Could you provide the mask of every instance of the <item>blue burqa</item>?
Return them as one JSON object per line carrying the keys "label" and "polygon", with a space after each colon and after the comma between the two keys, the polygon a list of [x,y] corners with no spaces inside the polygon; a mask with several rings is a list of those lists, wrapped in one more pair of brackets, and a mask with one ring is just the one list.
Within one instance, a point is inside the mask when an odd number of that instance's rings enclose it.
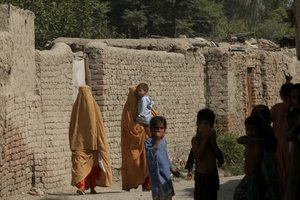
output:
{"label": "blue burqa", "polygon": [[157,151],[156,149],[155,151],[154,146],[155,140],[151,137],[145,141],[145,147],[147,160],[147,164],[151,183],[152,197],[161,199],[161,197],[168,196],[172,196],[174,195],[174,191],[173,184],[171,178],[171,164],[168,157],[167,148],[167,143],[165,139],[166,138],[161,139],[159,143]]}

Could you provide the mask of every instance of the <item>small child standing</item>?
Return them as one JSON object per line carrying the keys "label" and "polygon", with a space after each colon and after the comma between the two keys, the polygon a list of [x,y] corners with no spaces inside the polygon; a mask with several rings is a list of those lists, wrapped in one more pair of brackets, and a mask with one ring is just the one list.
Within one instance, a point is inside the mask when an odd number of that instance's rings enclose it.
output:
{"label": "small child standing", "polygon": [[245,146],[244,163],[244,168],[245,176],[236,188],[234,194],[234,200],[261,200],[265,199],[272,200],[277,200],[281,199],[280,194],[279,183],[279,179],[276,166],[275,149],[273,140],[266,126],[266,120],[259,115],[256,114],[246,118],[245,123],[246,135],[238,138],[237,142]]}
{"label": "small child standing", "polygon": [[217,159],[220,167],[224,162],[223,155],[216,142],[216,132],[214,129],[215,115],[213,111],[209,109],[203,109],[198,112],[197,117],[197,130],[196,135],[192,139],[192,152],[196,160],[196,170],[194,180],[195,180],[194,197],[195,200],[217,200],[217,192],[219,188],[219,177],[216,162]]}
{"label": "small child standing", "polygon": [[149,88],[147,84],[145,83],[140,83],[137,87],[136,91],[139,98],[138,103],[138,109],[137,107],[138,115],[136,121],[146,126],[147,127],[149,127],[149,124],[152,117],[153,117],[151,111],[152,108],[154,103],[151,98],[151,97],[147,95]]}
{"label": "small child standing", "polygon": [[145,142],[145,147],[147,159],[147,163],[151,184],[152,196],[153,200],[171,200],[173,195],[175,195],[173,185],[171,178],[171,172],[176,174],[176,170],[173,169],[169,160],[167,150],[167,143],[165,137],[165,132],[167,127],[167,123],[165,118],[160,116],[156,116],[151,119],[150,124],[151,136]]}

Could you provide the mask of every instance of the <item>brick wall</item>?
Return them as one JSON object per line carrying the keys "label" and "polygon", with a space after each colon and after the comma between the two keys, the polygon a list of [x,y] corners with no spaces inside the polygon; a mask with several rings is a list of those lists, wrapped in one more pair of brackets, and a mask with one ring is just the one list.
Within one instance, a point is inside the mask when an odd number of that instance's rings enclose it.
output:
{"label": "brick wall", "polygon": [[[243,121],[254,105],[263,104],[270,106],[279,100],[278,90],[285,79],[286,74],[291,73],[295,82],[300,80],[299,62],[296,61],[295,52],[287,51],[272,52],[250,49],[244,52],[231,52],[228,47],[213,47],[210,43],[203,44],[197,40],[190,39],[96,40],[69,39],[68,42],[75,43],[83,50],[85,55],[86,81],[92,87],[94,96],[100,106],[103,115],[110,148],[111,159],[114,172],[117,172],[121,165],[120,148],[120,131],[121,115],[127,96],[129,86],[133,83],[146,82],[150,87],[149,95],[153,98],[160,115],[166,116],[168,123],[168,132],[167,137],[170,156],[175,163],[183,165],[187,157],[190,146],[190,139],[195,133],[196,114],[198,110],[207,106],[213,109],[217,115],[218,122],[232,132],[243,133]],[[34,49],[33,20],[34,15],[28,11],[23,11],[11,6],[0,6],[0,42],[3,48],[0,52],[0,176],[0,198],[17,194],[28,191],[33,184],[47,192],[61,191],[70,187],[71,171],[71,155],[68,142],[68,129],[72,103],[72,63],[74,56],[67,44],[58,43],[49,51],[39,51]],[[25,35],[27,40],[20,40]]]}
{"label": "brick wall", "polygon": [[64,44],[56,44],[51,51],[36,51],[36,59],[37,75],[39,82],[39,94],[41,97],[41,108],[44,121],[44,127],[45,135],[42,143],[44,151],[45,160],[42,180],[44,184],[44,188],[48,191],[64,190],[65,187],[70,185],[71,175],[70,166],[71,168],[71,155],[69,147],[68,132],[70,118],[73,101],[72,74],[72,67],[73,55],[70,48]]}
{"label": "brick wall", "polygon": [[195,133],[195,124],[197,111],[205,106],[204,90],[203,55],[197,52],[189,52],[185,55],[160,51],[132,50],[111,47],[99,42],[92,42],[85,47],[85,51],[88,55],[90,80],[94,96],[101,108],[104,119],[110,146],[111,157],[112,163],[114,168],[120,168],[121,161],[120,154],[121,115],[127,96],[129,87],[131,83],[147,82],[150,88],[149,94],[153,99],[160,115],[166,116],[168,124],[168,134],[169,150],[171,158],[177,161],[186,160],[186,153],[190,147],[190,139]]}
{"label": "brick wall", "polygon": [[240,134],[244,133],[244,120],[251,112],[253,106],[260,104],[267,105],[270,109],[273,104],[279,101],[279,90],[281,86],[285,81],[285,76],[288,72],[289,63],[293,62],[293,58],[286,56],[281,52],[270,52],[258,50],[252,50],[245,52],[231,52],[226,48],[217,48],[210,48],[203,51],[205,57],[207,70],[208,86],[207,91],[208,101],[207,103],[216,113],[220,123],[230,131]]}

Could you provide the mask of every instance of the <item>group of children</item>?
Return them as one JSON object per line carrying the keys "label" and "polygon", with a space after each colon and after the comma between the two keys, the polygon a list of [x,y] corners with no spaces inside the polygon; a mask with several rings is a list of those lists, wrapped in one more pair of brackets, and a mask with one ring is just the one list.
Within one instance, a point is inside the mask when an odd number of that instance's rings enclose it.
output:
{"label": "group of children", "polygon": [[[165,136],[167,125],[166,119],[161,116],[151,117],[151,109],[153,105],[153,102],[149,96],[147,96],[148,87],[146,83],[142,83],[137,86],[137,92],[139,97],[137,122],[142,123],[145,128],[150,124],[150,137],[146,139],[145,143],[148,171],[150,177],[152,196],[155,200],[170,200],[174,194],[174,190],[171,177],[171,172],[176,176],[181,175],[177,170],[173,168],[168,156],[167,149],[167,144]],[[197,129],[196,134],[192,139],[192,147],[189,160],[190,169],[193,168],[194,161],[196,161],[195,186],[194,198],[198,199],[217,200],[217,192],[219,188],[219,180],[216,159],[218,160],[220,167],[224,162],[223,155],[216,142],[216,131],[214,130],[215,114],[209,109],[203,109],[198,112],[197,119]],[[191,169],[188,174],[191,178]]]}
{"label": "group of children", "polygon": [[[245,119],[245,135],[238,138],[237,142],[245,146],[244,159],[244,169],[245,175],[235,190],[234,195],[235,200],[243,199],[252,200],[274,200],[278,199],[291,200],[300,199],[300,177],[299,162],[298,158],[300,153],[300,84],[294,84],[288,83],[283,85],[280,92],[281,96],[284,101],[284,106],[278,111],[275,105],[270,112],[268,107],[264,105],[258,105],[253,108],[250,116]],[[192,147],[187,161],[186,168],[188,170],[187,177],[191,179],[192,175],[193,164],[196,163],[196,168],[194,178],[195,182],[194,199],[209,200],[217,200],[217,192],[219,188],[219,180],[217,166],[221,166],[224,162],[223,155],[216,142],[216,132],[214,128],[215,116],[214,112],[207,108],[199,111],[197,117],[197,128],[195,136],[191,140]],[[138,122],[145,123],[146,127],[150,123],[150,136],[145,142],[148,169],[151,182],[152,194],[153,199],[171,199],[174,194],[174,190],[171,178],[171,172],[177,174],[173,168],[168,158],[167,147],[165,136],[167,125],[166,118],[159,116],[151,118],[151,109],[153,103],[147,95],[147,91],[141,92],[138,85],[138,93],[140,98]],[[283,139],[289,141],[289,149],[285,152],[281,150],[284,143]],[[284,161],[278,161],[286,159],[288,166],[288,170],[284,170],[283,166],[287,165]],[[278,133],[278,123],[285,127]],[[142,116],[142,113],[147,113],[150,117]],[[278,121],[275,116],[281,117]],[[283,173],[288,173],[286,178]],[[147,119],[145,122],[140,119]]]}

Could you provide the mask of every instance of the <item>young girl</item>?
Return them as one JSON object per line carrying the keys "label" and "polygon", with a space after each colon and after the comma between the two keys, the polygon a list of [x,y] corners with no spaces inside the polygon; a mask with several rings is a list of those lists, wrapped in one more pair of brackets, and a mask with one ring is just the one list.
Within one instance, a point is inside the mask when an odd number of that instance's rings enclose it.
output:
{"label": "young girl", "polygon": [[153,200],[171,200],[175,193],[174,192],[173,184],[171,178],[171,172],[173,173],[177,171],[172,169],[171,164],[168,157],[167,148],[167,143],[165,137],[165,132],[167,127],[167,123],[165,118],[160,116],[155,116],[157,117],[152,118],[150,122],[151,137],[150,137],[145,141],[145,145],[147,160],[147,164],[151,183],[151,187]]}
{"label": "young girl", "polygon": [[273,142],[270,143],[270,135],[266,134],[265,121],[258,115],[252,115],[245,120],[246,135],[239,138],[237,142],[245,146],[245,157],[244,166],[245,176],[235,190],[234,199],[239,200],[245,199],[246,200],[260,200],[271,199],[269,200],[281,199],[279,189],[279,182],[275,160],[275,154],[273,146]]}
{"label": "young girl", "polygon": [[291,102],[291,106],[287,114],[287,118],[288,128],[286,135],[287,140],[291,142],[290,151],[289,163],[288,168],[288,174],[287,185],[285,195],[285,200],[289,200],[300,199],[300,190],[299,192],[300,184],[300,158],[299,160],[300,154],[300,83],[296,83],[298,84],[293,85],[290,92]]}

